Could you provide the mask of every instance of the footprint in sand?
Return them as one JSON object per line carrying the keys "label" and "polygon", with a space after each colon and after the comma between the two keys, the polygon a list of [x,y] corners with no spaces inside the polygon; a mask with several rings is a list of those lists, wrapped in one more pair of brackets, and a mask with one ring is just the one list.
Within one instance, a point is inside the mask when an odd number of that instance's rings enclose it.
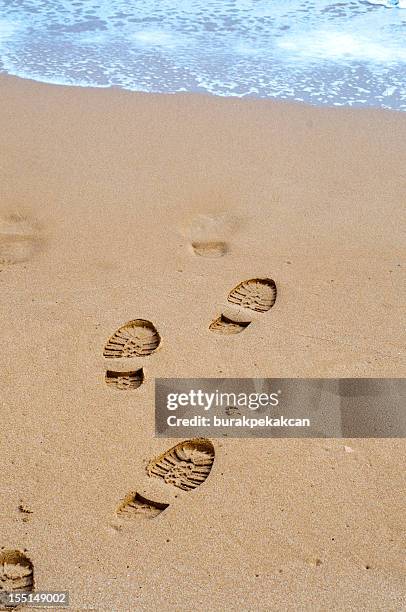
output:
{"label": "footprint in sand", "polygon": [[137,519],[139,518],[152,519],[156,517],[169,507],[169,504],[161,503],[150,500],[142,496],[136,492],[130,492],[122,501],[118,507],[116,513],[118,517],[122,518]]}
{"label": "footprint in sand", "polygon": [[264,313],[268,311],[274,306],[277,294],[277,290],[275,282],[269,278],[254,278],[239,283],[228,295],[227,300],[230,305],[228,308],[227,315],[223,313],[211,322],[209,329],[214,332],[228,335],[240,333],[250,325],[252,321],[252,316],[250,311]]}
{"label": "footprint in sand", "polygon": [[[34,589],[34,572],[33,565],[29,558],[22,552],[18,550],[1,549],[0,554],[0,596],[2,592],[32,592]],[[6,608],[8,609],[16,607],[19,604],[7,604]],[[0,605],[2,604],[0,597]]]}
{"label": "footprint in sand", "polygon": [[125,390],[136,389],[142,385],[144,380],[144,375],[143,368],[132,371],[123,372],[117,371],[107,370],[105,378],[105,382],[110,385],[120,390]]}
{"label": "footprint in sand", "polygon": [[228,252],[228,248],[226,242],[216,241],[205,241],[201,242],[192,242],[191,245],[195,254],[200,257],[213,258],[218,258],[224,256]]}
{"label": "footprint in sand", "polygon": [[[208,439],[198,438],[181,442],[150,461],[147,467],[147,476],[160,478],[165,483],[181,489],[185,491],[189,491],[198,487],[208,478],[214,462],[215,452],[213,444]],[[168,508],[169,504],[150,500],[135,492],[130,492],[120,503],[115,514],[120,518],[141,518],[152,519],[157,517]]]}
{"label": "footprint in sand", "polygon": [[220,258],[227,254],[230,248],[228,239],[235,229],[237,222],[228,212],[215,215],[198,214],[192,221],[187,231],[187,236],[190,242],[191,249],[196,256],[207,258]]}
{"label": "footprint in sand", "polygon": [[228,295],[228,302],[244,308],[259,312],[266,312],[272,308],[276,301],[277,291],[275,282],[271,279],[267,278],[263,279],[255,278],[239,283]]}
{"label": "footprint in sand", "polygon": [[160,336],[156,328],[150,321],[142,319],[137,319],[127,323],[119,328],[108,341],[104,349],[104,357],[109,358],[120,358],[143,357],[152,354],[159,347],[161,340]]}
{"label": "footprint in sand", "polygon": [[[141,319],[135,319],[125,324],[115,331],[104,347],[103,356],[108,359],[136,358],[149,356],[157,350],[161,342],[161,337],[153,323],[147,320]],[[133,390],[138,388],[144,383],[144,370],[142,367],[136,369],[124,371],[110,369],[106,371],[105,377],[105,381],[110,387],[121,390]]]}
{"label": "footprint in sand", "polygon": [[186,491],[192,490],[200,485],[206,480],[210,473],[214,462],[215,452],[213,444],[207,439],[199,438],[181,442],[150,461],[147,467],[147,472],[150,477],[156,477],[161,479],[166,483],[174,486]]}
{"label": "footprint in sand", "polygon": [[240,333],[250,325],[252,321],[241,321],[233,320],[222,314],[214,320],[213,320],[209,327],[210,330],[218,333],[225,334],[236,334]]}
{"label": "footprint in sand", "polygon": [[27,261],[36,253],[40,246],[40,238],[38,230],[35,226],[35,224],[30,222],[28,218],[23,215],[17,214],[11,214],[0,218],[0,266],[7,266]]}

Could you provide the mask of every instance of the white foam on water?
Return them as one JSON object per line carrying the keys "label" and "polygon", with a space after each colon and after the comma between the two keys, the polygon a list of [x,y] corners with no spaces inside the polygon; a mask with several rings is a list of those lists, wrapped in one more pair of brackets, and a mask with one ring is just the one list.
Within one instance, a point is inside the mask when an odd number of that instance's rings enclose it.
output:
{"label": "white foam on water", "polygon": [[317,32],[310,32],[305,36],[285,37],[279,40],[277,44],[280,49],[296,53],[304,60],[311,58],[322,60],[340,61],[349,59],[359,61],[383,63],[389,63],[406,62],[406,48],[401,48],[398,44],[393,44],[389,41],[384,42],[374,41],[367,36],[359,33],[332,31],[319,31]]}
{"label": "white foam on water", "polygon": [[9,39],[12,38],[16,31],[16,25],[9,22],[10,21],[0,19],[0,43]]}
{"label": "white foam on water", "polygon": [[381,5],[386,7],[389,8],[406,8],[406,0],[367,0],[369,4],[377,5]]}
{"label": "white foam on water", "polygon": [[57,84],[102,87],[116,86],[136,91],[174,93],[181,91],[202,91],[223,96],[254,96],[296,100],[316,104],[374,106],[406,110],[405,65],[406,12],[393,7],[388,11],[391,0],[384,0],[385,6],[366,0],[333,1],[329,0],[159,0],[23,0],[0,0],[0,70],[22,77]]}
{"label": "white foam on water", "polygon": [[171,34],[167,32],[158,30],[142,30],[134,33],[133,38],[136,41],[144,45],[152,47],[165,47],[171,49],[177,46],[177,39]]}

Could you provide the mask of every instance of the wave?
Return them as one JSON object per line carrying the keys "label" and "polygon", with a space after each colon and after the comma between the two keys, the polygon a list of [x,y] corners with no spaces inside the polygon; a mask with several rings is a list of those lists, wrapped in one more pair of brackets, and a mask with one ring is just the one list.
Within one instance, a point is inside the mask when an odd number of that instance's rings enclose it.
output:
{"label": "wave", "polygon": [[0,0],[0,71],[18,76],[56,84],[101,87],[119,87],[135,91],[169,93],[195,91],[224,96],[253,96],[297,100],[315,104],[369,106],[406,110],[406,91],[404,83],[406,11],[388,9],[393,0],[334,2],[322,0],[165,0],[155,3],[145,0],[73,0],[21,0],[18,5],[12,0]]}

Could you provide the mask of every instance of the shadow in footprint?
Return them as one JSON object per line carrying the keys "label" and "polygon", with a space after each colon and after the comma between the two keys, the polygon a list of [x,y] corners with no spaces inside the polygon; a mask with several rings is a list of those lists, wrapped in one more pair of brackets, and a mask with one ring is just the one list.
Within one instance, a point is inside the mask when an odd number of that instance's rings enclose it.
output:
{"label": "shadow in footprint", "polygon": [[240,333],[246,329],[250,325],[251,321],[236,321],[229,318],[222,314],[212,322],[209,327],[210,330],[214,332],[227,335]]}
{"label": "shadow in footprint", "polygon": [[198,438],[181,442],[150,461],[147,467],[147,472],[149,476],[160,478],[165,482],[186,491],[192,490],[200,485],[206,480],[209,475],[213,465],[215,456],[214,446],[208,439]]}
{"label": "shadow in footprint", "polygon": [[123,372],[117,371],[107,370],[105,377],[105,383],[117,389],[122,390],[130,390],[139,388],[143,384],[144,380],[144,375],[143,368],[132,371]]}
{"label": "shadow in footprint", "polygon": [[119,517],[126,518],[139,518],[152,519],[156,517],[169,507],[169,504],[152,501],[142,496],[136,492],[130,492],[119,505],[116,512]]}
{"label": "shadow in footprint", "polygon": [[194,252],[197,256],[209,258],[218,258],[224,256],[228,251],[228,247],[225,242],[217,241],[208,241],[204,242],[192,242],[192,247]]}
{"label": "shadow in footprint", "polygon": [[243,332],[252,322],[252,315],[250,311],[261,313],[267,312],[274,306],[277,294],[277,290],[275,282],[269,278],[254,278],[239,283],[235,288],[231,290],[227,297],[228,303],[232,305],[225,309],[231,311],[227,315],[223,313],[217,318],[213,320],[209,326],[210,331],[226,335],[237,334]]}

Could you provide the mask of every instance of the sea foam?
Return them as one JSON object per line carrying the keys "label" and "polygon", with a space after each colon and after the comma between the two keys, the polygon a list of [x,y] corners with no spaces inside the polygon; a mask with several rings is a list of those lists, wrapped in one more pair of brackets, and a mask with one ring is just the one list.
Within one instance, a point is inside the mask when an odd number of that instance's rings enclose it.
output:
{"label": "sea foam", "polygon": [[185,91],[205,92],[223,96],[253,96],[297,100],[317,104],[382,107],[406,111],[406,91],[404,80],[406,57],[405,39],[406,11],[376,3],[365,0],[332,3],[327,0],[169,0],[152,1],[96,0],[27,0],[17,3],[10,0],[0,0],[0,70],[18,76],[56,84],[102,87],[120,87],[136,91],[170,93]]}

